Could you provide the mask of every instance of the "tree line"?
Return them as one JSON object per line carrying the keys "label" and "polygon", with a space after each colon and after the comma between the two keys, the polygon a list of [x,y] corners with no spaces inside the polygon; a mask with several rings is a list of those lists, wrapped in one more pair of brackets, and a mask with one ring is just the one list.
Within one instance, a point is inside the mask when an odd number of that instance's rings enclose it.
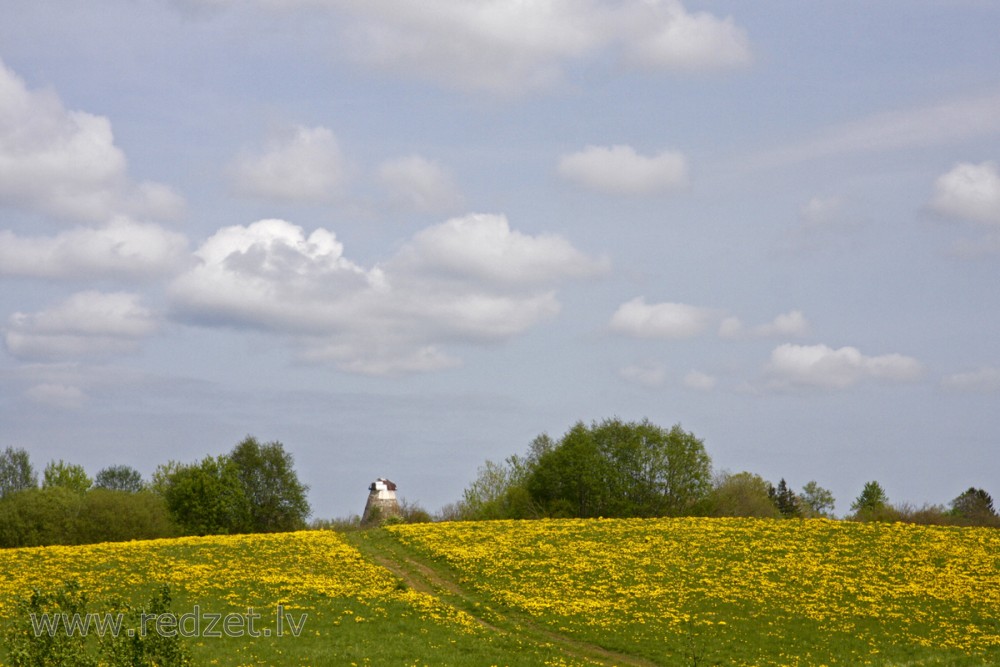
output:
{"label": "tree line", "polygon": [[92,480],[81,465],[54,460],[44,467],[40,481],[26,450],[8,447],[0,455],[0,547],[15,547],[88,543],[194,535],[289,531],[303,528],[311,510],[307,498],[308,487],[299,482],[292,455],[278,442],[261,443],[249,435],[228,453],[191,463],[169,462],[158,467],[148,482],[130,466],[116,465],[101,469]]}
{"label": "tree line", "polygon": [[[461,500],[442,509],[442,518],[457,520],[512,519],[574,517],[727,516],[773,518],[834,518],[835,497],[813,479],[796,491],[783,478],[775,485],[753,472],[715,472],[703,441],[677,424],[667,430],[646,420],[628,423],[616,418],[588,424],[577,422],[558,441],[543,433],[533,440],[525,455],[512,455],[500,463],[488,460],[480,467],[474,481],[464,490]],[[844,518],[861,521],[904,521],[929,524],[1000,526],[1000,521],[989,492],[971,487],[951,501],[950,506],[928,505],[918,508],[903,504],[892,504],[878,481],[868,481]]]}

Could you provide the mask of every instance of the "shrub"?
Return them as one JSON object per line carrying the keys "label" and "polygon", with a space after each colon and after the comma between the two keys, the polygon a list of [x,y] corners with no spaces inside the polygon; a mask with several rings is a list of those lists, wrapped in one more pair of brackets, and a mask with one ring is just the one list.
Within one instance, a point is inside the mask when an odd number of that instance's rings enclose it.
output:
{"label": "shrub", "polygon": [[102,542],[152,539],[175,536],[178,532],[172,521],[164,498],[148,491],[132,492],[111,490],[100,488],[86,493],[75,527],[75,542],[79,544]]}
{"label": "shrub", "polygon": [[748,472],[733,473],[723,472],[716,476],[715,482],[707,501],[707,515],[717,516],[776,518],[782,515],[772,498],[773,487],[759,475]]}
{"label": "shrub", "polygon": [[63,487],[51,487],[43,489],[28,489],[10,495],[0,500],[0,547],[25,547],[75,543],[75,528],[85,498],[78,493]]}

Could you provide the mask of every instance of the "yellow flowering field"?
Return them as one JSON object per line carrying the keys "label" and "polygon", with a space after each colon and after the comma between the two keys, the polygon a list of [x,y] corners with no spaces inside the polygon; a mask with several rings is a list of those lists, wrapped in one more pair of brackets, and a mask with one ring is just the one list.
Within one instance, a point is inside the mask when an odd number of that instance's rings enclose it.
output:
{"label": "yellow flowering field", "polygon": [[[61,546],[0,550],[0,619],[10,622],[18,601],[26,598],[34,587],[54,592],[66,581],[77,581],[90,598],[89,611],[107,609],[100,603],[119,600],[141,603],[159,584],[170,583],[174,601],[172,611],[179,615],[195,609],[218,614],[246,613],[249,607],[261,615],[256,629],[271,636],[192,637],[195,664],[230,665],[457,665],[456,655],[472,655],[470,664],[500,664],[500,657],[524,649],[530,657],[518,664],[544,664],[555,652],[531,653],[531,649],[495,640],[470,615],[429,595],[406,587],[394,574],[364,558],[338,534],[326,530],[279,534],[197,537],[65,547]],[[274,636],[274,613],[278,604],[301,628],[300,636]]]}
{"label": "yellow flowering field", "polygon": [[663,664],[686,664],[681,659],[708,664],[782,665],[859,664],[1000,664],[1000,530],[831,521],[680,518],[676,519],[499,521],[397,526],[390,529],[401,542],[454,571],[464,584],[561,632],[617,650],[628,650]]}

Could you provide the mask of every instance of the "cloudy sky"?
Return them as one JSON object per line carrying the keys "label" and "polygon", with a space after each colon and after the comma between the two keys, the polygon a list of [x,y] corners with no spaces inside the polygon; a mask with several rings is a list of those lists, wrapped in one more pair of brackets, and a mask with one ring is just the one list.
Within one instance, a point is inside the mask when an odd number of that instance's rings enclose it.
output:
{"label": "cloudy sky", "polygon": [[520,453],[539,432],[559,436],[575,422],[615,416],[681,425],[703,439],[717,469],[749,470],[798,488],[811,479],[832,490],[843,513],[868,479],[880,480],[893,501],[945,503],[973,484],[1000,495],[1000,4],[985,0],[808,3],[651,0],[93,0],[84,4],[6,0],[0,16],[0,446],[26,447],[38,468],[56,458],[84,464],[90,473],[119,462],[150,474],[158,463],[224,453],[247,434],[284,443],[308,485],[316,517],[360,513],[372,478],[390,476],[405,497],[433,511],[458,498],[482,461]]}

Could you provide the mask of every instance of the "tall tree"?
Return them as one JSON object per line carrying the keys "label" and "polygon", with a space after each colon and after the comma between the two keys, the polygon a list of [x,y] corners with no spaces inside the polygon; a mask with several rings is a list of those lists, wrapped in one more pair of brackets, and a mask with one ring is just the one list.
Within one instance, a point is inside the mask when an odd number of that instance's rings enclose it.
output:
{"label": "tall tree", "polygon": [[816,481],[809,481],[803,487],[800,496],[802,507],[806,516],[813,517],[832,517],[832,513],[835,506],[835,499],[832,493],[828,490],[819,486]]}
{"label": "tall tree", "polygon": [[44,470],[42,488],[62,487],[81,494],[89,490],[92,485],[92,480],[86,473],[82,465],[67,463],[61,459],[57,461],[51,461]]}
{"label": "tall tree", "polygon": [[8,446],[0,456],[0,499],[16,492],[37,487],[38,483],[37,475],[34,470],[27,451],[21,448],[16,449]]}
{"label": "tall tree", "polygon": [[888,498],[886,493],[880,484],[876,481],[869,481],[865,485],[862,491],[852,504],[851,509],[855,514],[855,518],[864,519],[875,518],[882,510],[886,509],[888,502]]}
{"label": "tall tree", "polygon": [[252,528],[249,503],[235,465],[225,456],[214,457],[208,456],[199,463],[178,466],[170,473],[164,495],[171,516],[184,533],[198,535],[240,533],[249,532]]}
{"label": "tall tree", "polygon": [[534,501],[547,510],[550,515],[581,516],[647,516],[678,515],[691,512],[710,490],[711,462],[700,440],[677,425],[668,431],[647,421],[626,423],[618,419],[610,419],[587,427],[582,421],[573,426],[554,447],[547,448],[539,455],[525,484]]}
{"label": "tall tree", "polygon": [[311,511],[307,498],[308,487],[300,482],[294,468],[293,456],[286,451],[279,441],[261,444],[253,436],[248,436],[234,447],[228,458],[234,466],[249,506],[251,530],[255,532],[279,532],[299,529],[305,526],[305,521]]}
{"label": "tall tree", "polygon": [[113,491],[138,492],[145,488],[141,474],[132,467],[125,465],[113,465],[105,468],[98,472],[95,478],[94,487]]}
{"label": "tall tree", "polygon": [[993,500],[989,493],[980,488],[971,487],[951,501],[952,513],[957,516],[970,522],[980,524],[994,524],[997,520],[998,516],[993,504]]}
{"label": "tall tree", "polygon": [[799,497],[788,486],[784,478],[781,478],[777,487],[771,487],[769,494],[782,517],[789,518],[802,516]]}

